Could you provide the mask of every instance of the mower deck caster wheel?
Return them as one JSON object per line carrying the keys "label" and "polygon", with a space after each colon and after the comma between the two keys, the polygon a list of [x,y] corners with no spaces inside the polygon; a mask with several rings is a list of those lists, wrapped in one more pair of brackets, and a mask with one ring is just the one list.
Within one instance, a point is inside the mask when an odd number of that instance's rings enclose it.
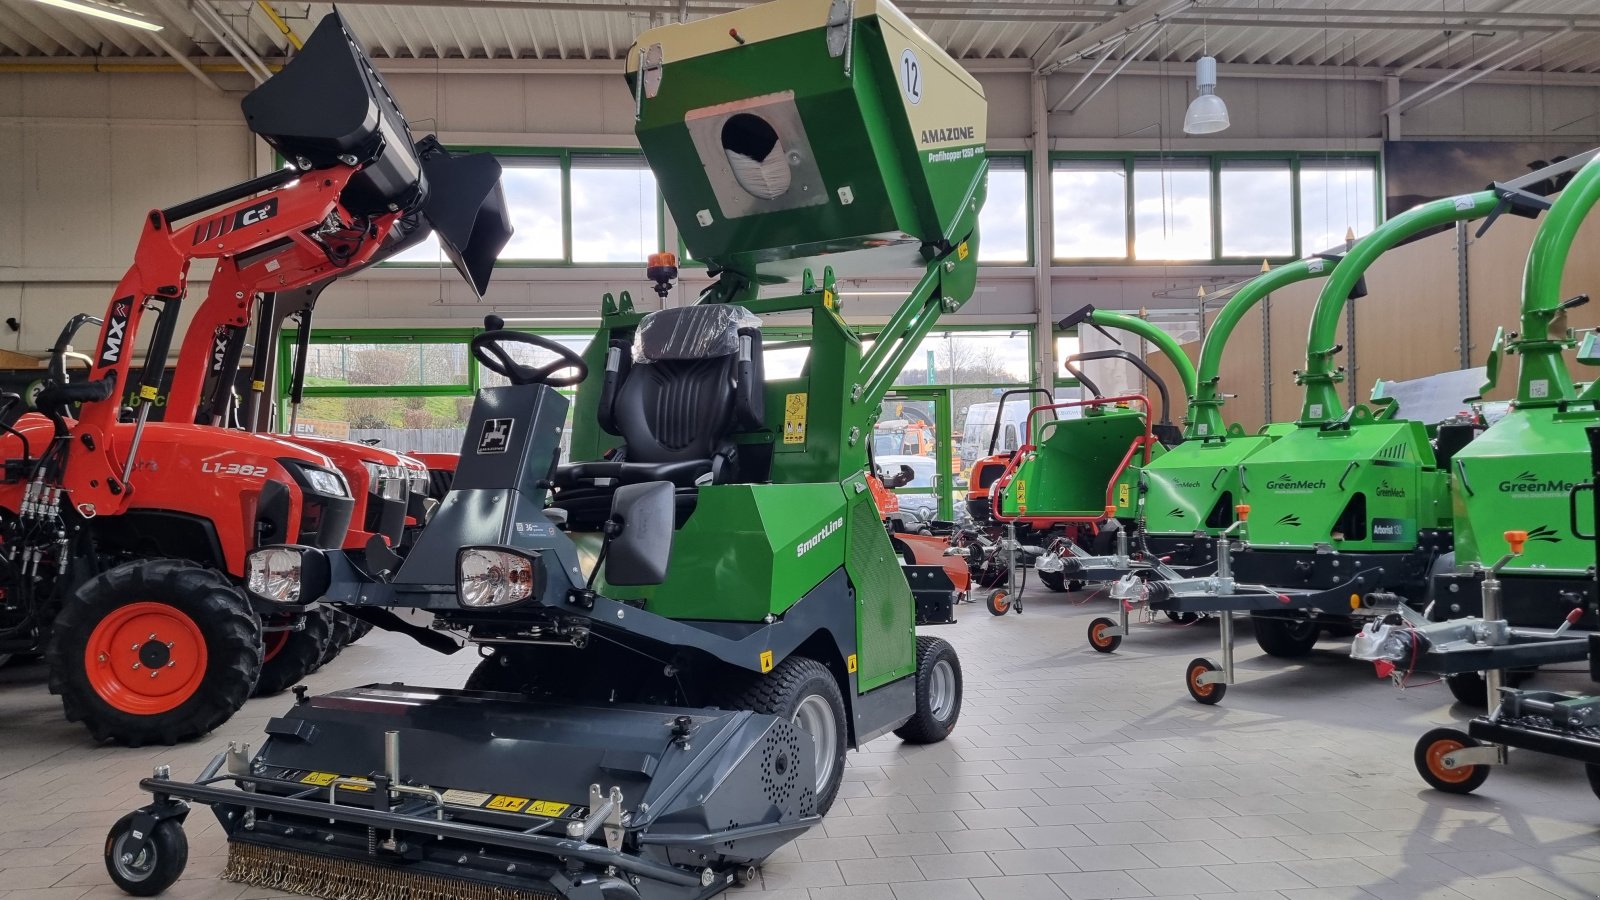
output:
{"label": "mower deck caster wheel", "polygon": [[[1469,794],[1482,785],[1490,773],[1490,766],[1479,764],[1446,768],[1444,757],[1458,750],[1482,746],[1480,741],[1461,731],[1449,728],[1437,728],[1425,733],[1416,745],[1414,752],[1414,764],[1421,777],[1434,789],[1444,792],[1458,794]],[[1591,774],[1591,785],[1594,778]]]}
{"label": "mower deck caster wheel", "polygon": [[893,734],[911,744],[929,744],[943,741],[954,729],[961,710],[963,686],[960,664],[954,647],[943,639],[927,636],[917,636],[915,684],[916,713]]}
{"label": "mower deck caster wheel", "polygon": [[995,616],[1003,616],[1012,610],[1012,604],[1010,592],[1003,588],[989,592],[986,603],[988,610]]}
{"label": "mower deck caster wheel", "polygon": [[129,813],[117,821],[108,832],[105,844],[104,857],[108,873],[117,886],[130,895],[145,897],[158,895],[175,883],[187,865],[188,843],[180,822],[173,819],[161,820],[149,835],[145,848],[135,854],[127,848],[133,840],[132,829],[136,813]]}
{"label": "mower deck caster wheel", "polygon": [[1210,672],[1220,671],[1221,666],[1206,658],[1196,658],[1187,665],[1185,681],[1187,689],[1192,699],[1201,704],[1214,705],[1220,702],[1226,694],[1228,685],[1223,681],[1201,683],[1200,677]]}
{"label": "mower deck caster wheel", "polygon": [[1088,625],[1087,636],[1091,647],[1099,653],[1111,653],[1116,651],[1122,642],[1122,636],[1115,634],[1107,634],[1108,630],[1116,627],[1117,623],[1109,617],[1097,617]]}

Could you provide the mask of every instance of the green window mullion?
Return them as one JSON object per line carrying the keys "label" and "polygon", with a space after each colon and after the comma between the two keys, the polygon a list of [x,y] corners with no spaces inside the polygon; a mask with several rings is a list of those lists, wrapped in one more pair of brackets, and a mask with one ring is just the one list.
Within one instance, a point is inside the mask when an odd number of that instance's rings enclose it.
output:
{"label": "green window mullion", "polygon": [[1132,155],[1125,155],[1123,160],[1125,180],[1126,236],[1126,250],[1124,261],[1133,262],[1136,257],[1136,226],[1134,178],[1134,161]]}
{"label": "green window mullion", "polygon": [[563,149],[561,155],[562,213],[562,261],[570,266],[573,260],[572,217],[571,160],[571,152]]}
{"label": "green window mullion", "polygon": [[1303,258],[1305,251],[1302,245],[1302,211],[1300,171],[1301,165],[1301,158],[1299,153],[1294,153],[1289,160],[1291,179],[1291,221],[1293,258],[1298,259]]}
{"label": "green window mullion", "polygon": [[1211,222],[1212,254],[1212,262],[1219,262],[1223,259],[1222,242],[1222,219],[1221,208],[1222,198],[1220,181],[1221,159],[1218,155],[1212,155],[1209,160],[1210,176],[1210,187],[1209,210]]}

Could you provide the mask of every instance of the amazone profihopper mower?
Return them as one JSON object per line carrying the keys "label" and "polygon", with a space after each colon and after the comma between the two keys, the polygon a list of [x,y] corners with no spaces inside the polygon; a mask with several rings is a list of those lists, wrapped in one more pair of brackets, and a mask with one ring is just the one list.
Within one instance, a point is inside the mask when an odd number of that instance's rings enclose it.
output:
{"label": "amazone profihopper mower", "polygon": [[[976,282],[976,219],[985,193],[984,100],[980,87],[888,3],[781,0],[643,34],[627,58],[641,145],[690,250],[716,279],[696,303],[642,314],[625,293],[602,304],[602,327],[585,355],[491,320],[471,344],[476,358],[511,384],[479,391],[451,490],[404,560],[369,552],[361,569],[342,551],[283,545],[253,555],[251,591],[281,604],[329,601],[447,652],[463,637],[485,655],[465,690],[373,685],[302,700],[268,725],[262,749],[229,748],[192,783],[160,771],[142,783],[156,799],[112,830],[107,867],[128,890],[153,894],[177,876],[187,801],[211,804],[230,840],[229,879],[333,898],[702,898],[721,892],[822,817],[838,792],[845,750],[891,732],[910,742],[938,742],[957,724],[962,674],[953,648],[914,627],[951,620],[950,588],[913,591],[881,523],[866,480],[867,442],[884,394],[940,315],[962,306]],[[831,267],[812,274],[817,259],[854,270],[922,270],[921,279],[867,350],[842,318]],[[805,312],[813,329],[809,361],[798,378],[763,377],[761,315]],[[556,464],[568,402],[555,388],[579,383],[571,464]],[[649,270],[659,294],[670,295],[676,267],[662,257]],[[555,363],[527,365],[519,344],[558,353]],[[395,607],[432,615],[434,630],[402,621]]]}

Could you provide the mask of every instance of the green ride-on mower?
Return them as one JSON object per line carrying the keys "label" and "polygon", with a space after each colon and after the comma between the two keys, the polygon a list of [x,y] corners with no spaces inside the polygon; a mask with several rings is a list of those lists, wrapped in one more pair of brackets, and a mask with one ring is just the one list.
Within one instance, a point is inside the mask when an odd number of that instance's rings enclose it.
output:
{"label": "green ride-on mower", "polygon": [[[940,566],[901,567],[867,486],[867,443],[883,397],[941,314],[959,309],[975,288],[977,221],[985,187],[985,104],[980,86],[889,4],[784,0],[643,34],[628,56],[641,145],[689,248],[715,278],[696,304],[639,312],[627,294],[604,298],[601,329],[584,355],[492,320],[471,345],[477,359],[511,383],[478,392],[451,491],[404,558],[369,551],[359,567],[345,551],[282,545],[250,556],[253,593],[292,606],[323,600],[443,652],[474,643],[483,657],[464,690],[374,684],[299,701],[268,725],[260,751],[232,745],[190,783],[162,768],[141,784],[155,799],[116,825],[106,843],[111,877],[131,893],[158,894],[183,868],[182,822],[191,801],[211,805],[230,841],[226,878],[280,890],[353,900],[372,898],[705,898],[749,877],[768,855],[819,822],[838,793],[846,750],[891,732],[910,743],[941,741],[957,724],[962,672],[953,647],[914,628],[952,620],[952,592]],[[912,268],[923,275],[868,348],[842,318],[833,272]],[[809,360],[797,378],[764,378],[761,316],[808,314],[813,332]],[[578,385],[570,463],[558,464],[569,385]],[[677,268],[663,255],[649,269],[658,295],[669,297]],[[524,346],[557,353],[555,363],[527,364]],[[432,629],[410,623],[396,609],[432,616]],[[816,278],[808,261],[831,262]]]}

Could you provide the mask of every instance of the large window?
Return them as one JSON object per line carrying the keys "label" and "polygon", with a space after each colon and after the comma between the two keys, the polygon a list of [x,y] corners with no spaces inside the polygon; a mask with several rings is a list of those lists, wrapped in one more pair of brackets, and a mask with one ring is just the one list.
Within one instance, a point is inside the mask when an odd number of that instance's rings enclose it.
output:
{"label": "large window", "polygon": [[980,214],[979,263],[1028,263],[1031,259],[1031,208],[1028,173],[1024,157],[1016,155],[991,155],[988,160],[989,165],[986,200]]}
{"label": "large window", "polygon": [[[552,151],[523,154],[507,152],[499,155],[503,168],[501,183],[515,233],[499,256],[501,264],[542,264],[640,263],[662,248],[663,209],[653,174],[640,154],[629,152]],[[448,265],[436,238],[432,236],[391,259],[390,263],[417,265]]]}
{"label": "large window", "polygon": [[1285,153],[1072,154],[1053,160],[1051,170],[1054,205],[1054,260],[1067,263],[1231,262],[1292,259],[1342,245],[1347,231],[1359,236],[1371,231],[1379,217],[1378,176],[1376,155]]}

